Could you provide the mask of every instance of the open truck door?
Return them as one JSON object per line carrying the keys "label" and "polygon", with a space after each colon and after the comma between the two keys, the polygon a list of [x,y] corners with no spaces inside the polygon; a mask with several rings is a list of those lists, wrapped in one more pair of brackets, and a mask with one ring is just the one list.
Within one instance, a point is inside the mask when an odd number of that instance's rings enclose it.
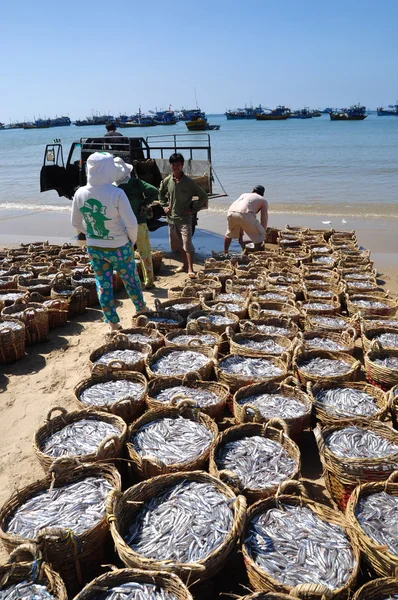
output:
{"label": "open truck door", "polygon": [[64,163],[63,150],[62,145],[58,143],[50,144],[46,145],[43,163],[40,174],[40,192],[55,190],[61,198],[63,196],[72,199],[76,189],[80,186],[81,156],[81,144],[77,142],[73,142],[70,150],[66,167]]}

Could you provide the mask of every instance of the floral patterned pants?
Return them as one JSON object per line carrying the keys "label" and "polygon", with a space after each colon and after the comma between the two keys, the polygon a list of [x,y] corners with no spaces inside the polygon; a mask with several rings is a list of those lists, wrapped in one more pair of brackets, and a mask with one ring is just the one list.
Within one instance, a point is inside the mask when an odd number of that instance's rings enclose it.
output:
{"label": "floral patterned pants", "polygon": [[154,284],[154,276],[152,260],[152,255],[148,228],[146,223],[141,223],[143,224],[138,224],[138,232],[136,244],[138,252],[140,256],[144,282],[145,286],[149,287]]}
{"label": "floral patterned pants", "polygon": [[129,242],[116,250],[98,249],[87,247],[87,251],[95,274],[96,282],[96,287],[105,322],[118,323],[120,319],[117,314],[113,288],[113,270],[115,270],[120,274],[127,292],[137,311],[141,310],[145,307],[145,303],[134,257],[133,245]]}

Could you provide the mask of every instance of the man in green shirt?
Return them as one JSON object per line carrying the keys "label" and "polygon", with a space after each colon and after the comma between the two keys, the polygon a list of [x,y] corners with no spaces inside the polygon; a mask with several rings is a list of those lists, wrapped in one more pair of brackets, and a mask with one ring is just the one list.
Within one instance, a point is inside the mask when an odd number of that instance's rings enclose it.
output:
{"label": "man in green shirt", "polygon": [[173,173],[167,176],[161,183],[159,193],[159,201],[164,208],[169,228],[169,238],[171,251],[179,251],[183,265],[176,272],[187,271],[189,278],[195,278],[193,267],[193,258],[194,250],[192,242],[192,216],[200,210],[207,208],[208,200],[206,192],[193,180],[183,173],[184,157],[179,153],[175,153],[170,156],[169,161]]}
{"label": "man in green shirt", "polygon": [[124,162],[121,158],[117,157],[114,160],[118,178],[114,181],[126,194],[137,220],[138,228],[136,246],[140,256],[145,288],[150,290],[154,285],[154,276],[152,258],[152,254],[147,223],[147,211],[148,205],[157,200],[159,193],[158,189],[135,176],[133,166]]}

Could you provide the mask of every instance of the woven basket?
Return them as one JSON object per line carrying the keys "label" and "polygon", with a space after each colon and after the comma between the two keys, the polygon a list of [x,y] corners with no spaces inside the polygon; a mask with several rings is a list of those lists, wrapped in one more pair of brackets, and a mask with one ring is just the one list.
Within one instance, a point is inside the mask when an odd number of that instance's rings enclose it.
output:
{"label": "woven basket", "polygon": [[7,562],[0,566],[0,593],[4,593],[9,586],[24,582],[30,582],[45,586],[48,592],[57,600],[67,600],[67,593],[63,582],[61,578],[42,558],[41,554],[35,545],[26,543],[13,550]]}
{"label": "woven basket", "polygon": [[[362,344],[364,353],[368,352],[372,344],[375,340],[375,338],[385,333],[390,333],[398,335],[398,328],[390,327],[375,327],[370,330],[366,331],[362,321],[361,325],[362,333]],[[391,350],[398,349],[397,346],[393,347],[390,347],[383,345],[377,340],[380,346],[385,350]]]}
{"label": "woven basket", "polygon": [[9,320],[16,319],[23,322],[25,325],[25,339],[27,345],[41,342],[46,340],[49,332],[49,325],[48,310],[40,304],[36,303],[20,303],[4,308],[1,313],[3,319]]}
{"label": "woven basket", "polygon": [[[125,565],[135,568],[153,569],[173,572],[184,581],[200,582],[213,576],[222,568],[240,536],[243,528],[246,510],[246,502],[243,496],[236,497],[232,490],[221,481],[201,471],[162,475],[135,485],[127,490],[122,494],[115,492],[109,494],[107,504],[107,511],[111,532],[118,555]],[[124,535],[129,524],[144,502],[163,492],[168,488],[179,484],[184,481],[213,484],[217,490],[233,502],[234,519],[231,531],[221,545],[207,557],[195,563],[187,564],[177,563],[167,560],[161,561],[147,558],[133,551],[124,540]]]}
{"label": "woven basket", "polygon": [[[212,311],[221,312],[228,312],[237,315],[239,319],[243,319],[247,317],[247,312],[248,302],[238,302],[232,301],[234,302],[219,301],[216,299],[205,303],[203,300],[203,309],[212,312]],[[226,311],[224,310],[225,304],[229,304],[231,303],[236,304],[239,308]]]}
{"label": "woven basket", "polygon": [[94,306],[99,303],[97,291],[96,286],[96,278],[94,274],[86,268],[82,272],[78,272],[74,273],[71,277],[71,284],[73,288],[83,287],[88,291],[87,306]]}
{"label": "woven basket", "polygon": [[[297,307],[302,311],[305,316],[313,314],[324,315],[328,316],[338,314],[341,312],[341,304],[337,296],[335,294],[331,300],[323,300],[313,299],[309,302],[297,302]],[[310,304],[314,304],[316,301],[317,307],[311,307]]]}
{"label": "woven basket", "polygon": [[146,399],[146,404],[150,410],[156,410],[167,407],[173,406],[182,400],[187,399],[192,402],[194,400],[188,396],[184,399],[177,393],[175,398],[172,398],[172,402],[167,403],[156,400],[155,396],[162,391],[166,389],[178,386],[185,386],[194,389],[198,389],[214,393],[219,398],[218,402],[208,406],[196,406],[197,409],[206,414],[216,421],[222,419],[229,395],[229,387],[225,385],[215,382],[193,380],[189,379],[174,377],[156,378],[149,383]]}
{"label": "woven basket", "polygon": [[[187,297],[198,299],[202,297],[206,300],[212,300],[214,296],[213,288],[202,285],[194,285],[187,286],[189,285],[178,286],[172,287],[167,290],[169,299],[174,300]],[[219,289],[221,290],[221,283]],[[214,290],[218,289],[218,288],[214,288]]]}
{"label": "woven basket", "polygon": [[[288,316],[283,316],[281,317],[271,317],[263,319],[253,319],[249,321],[243,321],[239,323],[239,328],[241,333],[261,333],[261,330],[257,328],[263,326],[261,325],[268,326],[279,327],[288,330],[282,336],[291,340],[295,339],[298,333],[299,329],[296,323],[291,320]],[[268,335],[275,335],[273,334],[265,334]]]}
{"label": "woven basket", "polygon": [[153,327],[138,327],[118,330],[114,332],[110,332],[105,335],[106,342],[112,341],[117,335],[122,334],[127,336],[136,334],[145,336],[148,340],[140,343],[145,343],[151,346],[152,352],[156,352],[159,349],[165,345],[165,337],[158,330]]}
{"label": "woven basket", "polygon": [[245,487],[239,477],[235,472],[228,470],[219,470],[217,466],[216,459],[218,453],[224,445],[229,442],[249,437],[259,436],[279,443],[288,454],[294,461],[296,466],[289,479],[295,479],[300,476],[301,462],[301,457],[299,449],[295,443],[289,438],[287,433],[288,429],[284,421],[274,418],[265,423],[250,423],[242,424],[229,428],[219,436],[217,443],[212,449],[210,454],[209,469],[209,473],[219,478],[232,488],[236,494],[245,494],[249,505],[261,499],[271,496],[275,494],[279,486],[278,484],[266,488],[258,489],[251,489]]}
{"label": "woven basket", "polygon": [[[13,287],[13,288],[4,289],[0,290],[0,310],[3,310],[4,307],[9,307],[13,305],[28,301],[29,295],[28,293],[21,290]],[[17,300],[6,299],[8,294],[17,294],[18,296]]]}
{"label": "woven basket", "polygon": [[[156,312],[162,312],[170,310],[179,314],[185,321],[190,314],[196,311],[201,310],[202,307],[201,300],[195,297],[182,297],[175,299],[171,299],[161,303],[157,298],[154,302]],[[182,308],[172,309],[176,305],[187,305],[187,308]]]}
{"label": "woven basket", "polygon": [[142,584],[151,584],[156,585],[157,590],[163,590],[169,595],[177,600],[194,600],[188,589],[178,577],[172,573],[168,573],[159,571],[146,571],[135,569],[117,569],[113,568],[112,572],[101,575],[85,586],[81,592],[75,596],[74,600],[98,600],[99,594],[109,593],[112,588],[117,588],[124,584],[132,582]]}
{"label": "woven basket", "polygon": [[154,273],[157,274],[160,272],[162,265],[164,255],[162,251],[158,250],[152,250],[152,261]]}
{"label": "woven basket", "polygon": [[68,312],[69,300],[60,299],[56,300],[48,300],[42,303],[47,308],[48,312],[49,324],[49,328],[62,327],[66,325],[68,318]]}
{"label": "woven basket", "polygon": [[[293,357],[293,369],[301,383],[306,385],[309,382],[318,383],[325,385],[336,382],[342,383],[356,380],[362,364],[346,353],[343,358],[341,353],[337,353],[318,350],[307,351],[303,350],[302,346],[296,346]],[[317,357],[328,359],[341,359],[350,364],[350,369],[345,373],[337,375],[321,375],[323,376],[308,373],[301,368],[301,364],[308,359],[314,358]]]}
{"label": "woven basket", "polygon": [[332,285],[328,283],[325,285],[318,285],[311,283],[308,286],[306,281],[303,287],[303,292],[304,298],[306,302],[314,302],[318,301],[323,302],[325,301],[328,302],[332,301],[337,298],[340,303],[344,296],[344,287],[340,284]]}
{"label": "woven basket", "polygon": [[[147,381],[144,375],[138,372],[118,371],[114,371],[101,375],[94,373],[91,377],[80,382],[74,389],[74,394],[80,408],[84,410],[100,411],[101,413],[106,412],[116,415],[122,418],[126,423],[130,423],[138,417],[144,411],[145,405],[145,396],[147,392]],[[138,396],[127,396],[109,406],[96,407],[83,403],[80,399],[82,392],[94,385],[109,381],[116,381],[119,380],[126,380],[135,383],[143,384],[143,392]]]}
{"label": "woven basket", "polygon": [[[0,328],[0,364],[7,364],[12,363],[24,357],[25,355],[25,339],[26,335],[25,330],[25,325],[22,321],[18,322],[15,318],[10,321],[14,324],[18,323],[21,327],[17,330],[3,327]],[[2,319],[0,323],[7,323],[7,319]]]}
{"label": "woven basket", "polygon": [[[165,334],[171,331],[182,328],[184,325],[185,321],[178,313],[168,310],[170,311],[152,311],[136,316],[132,318],[132,328],[153,327],[158,330],[163,334]],[[156,318],[173,319],[176,323],[159,322],[150,320]]]}
{"label": "woven basket", "polygon": [[204,270],[210,270],[217,269],[219,268],[223,270],[227,269],[228,270],[234,270],[234,267],[231,261],[232,260],[227,259],[223,260],[217,260],[213,257],[209,257],[211,258],[206,258],[204,262]]}
{"label": "woven basket", "polygon": [[194,281],[190,279],[185,279],[184,286],[187,287],[196,286],[214,291],[214,293],[221,293],[223,286],[218,277],[206,277],[203,271],[198,271],[198,279]]}
{"label": "woven basket", "polygon": [[391,389],[388,394],[388,402],[391,413],[393,427],[398,430],[398,385],[397,385],[392,388]]}
{"label": "woven basket", "polygon": [[261,303],[261,305],[255,302],[251,302],[249,305],[249,316],[251,319],[260,320],[272,317],[274,318],[287,317],[298,323],[302,315],[300,311],[293,303],[289,301],[285,303],[269,302]]}
{"label": "woven basket", "polygon": [[335,324],[330,325],[323,323],[317,322],[316,318],[319,316],[329,316],[327,315],[316,315],[306,314],[304,322],[304,330],[309,332],[318,333],[341,333],[351,328],[352,327],[355,331],[357,335],[358,331],[357,317],[348,318],[341,315],[330,315],[331,318],[336,317],[344,322],[344,325]]}
{"label": "woven basket", "polygon": [[390,368],[376,364],[373,360],[378,359],[382,359],[388,357],[398,357],[398,349],[383,349],[376,339],[372,343],[370,348],[364,356],[364,362],[366,374],[366,378],[369,383],[377,385],[387,391],[389,388],[398,384],[398,369]]}
{"label": "woven basket", "polygon": [[283,372],[279,375],[275,375],[267,377],[263,376],[246,376],[239,374],[235,374],[224,371],[222,368],[223,361],[236,355],[230,354],[221,359],[215,369],[218,381],[227,385],[230,387],[231,391],[235,392],[242,387],[257,383],[278,382],[282,381],[286,378],[290,362],[290,355],[287,353],[278,358],[271,356],[264,357],[264,355],[254,355],[247,358],[260,358],[272,362],[274,366],[280,368]]}
{"label": "woven basket", "polygon": [[250,404],[241,404],[240,401],[249,396],[264,394],[274,394],[281,395],[293,398],[303,404],[305,410],[303,414],[297,417],[291,418],[287,418],[281,415],[274,415],[286,423],[290,437],[294,439],[298,439],[303,431],[310,426],[310,422],[312,410],[312,403],[310,397],[300,389],[299,382],[290,376],[280,383],[261,383],[240,388],[233,397],[232,410],[237,423],[244,423],[251,422],[260,423],[269,422],[270,418],[263,417],[257,407]]}
{"label": "woven basket", "polygon": [[[385,600],[385,599],[398,594],[398,580],[395,578],[381,578],[370,581],[357,590],[351,600]],[[350,517],[348,514],[347,516],[348,520]]]}
{"label": "woven basket", "polygon": [[265,281],[261,276],[256,279],[238,279],[236,280],[228,279],[225,284],[225,293],[231,293],[235,292],[242,293],[250,292],[256,290],[261,290],[265,289],[266,285]]}
{"label": "woven basket", "polygon": [[203,275],[198,275],[199,280],[208,277],[217,277],[224,287],[226,280],[234,276],[234,268],[229,269],[222,267],[217,267],[209,266],[207,269],[206,267],[199,273],[203,273]]}
{"label": "woven basket", "polygon": [[[341,425],[321,429],[319,425],[314,429],[315,437],[324,471],[325,483],[331,495],[341,510],[345,510],[350,495],[356,486],[363,483],[383,481],[391,474],[398,463],[398,453],[386,457],[378,458],[345,458],[339,457],[332,453],[326,445],[325,440],[330,434],[337,430],[346,427]],[[398,433],[388,426],[376,421],[364,424],[358,423],[363,429],[369,430],[394,443],[398,444]]]}
{"label": "woven basket", "polygon": [[155,378],[162,379],[170,376],[151,371],[153,364],[161,358],[175,351],[194,351],[207,357],[208,361],[204,365],[197,369],[176,375],[178,377],[197,377],[198,380],[210,380],[214,372],[215,354],[213,349],[202,346],[193,350],[193,348],[189,346],[178,346],[174,347],[166,347],[162,348],[145,360],[147,376],[151,380]]}
{"label": "woven basket", "polygon": [[[394,471],[386,480],[358,485],[354,490],[348,502],[346,512],[346,517],[356,534],[365,560],[374,572],[383,577],[396,577],[398,569],[398,556],[389,551],[386,547],[381,545],[373,539],[368,536],[361,527],[356,517],[356,509],[361,498],[375,493],[384,492],[394,496],[398,496],[398,471]],[[398,582],[395,578],[395,584],[394,593],[398,593]],[[373,598],[375,596],[366,596],[367,599]],[[365,596],[360,596],[361,598],[365,598]]]}
{"label": "woven basket", "polygon": [[[295,342],[284,336],[262,334],[260,333],[249,334],[243,333],[234,334],[232,330],[226,331],[229,336],[230,348],[230,353],[245,356],[257,356],[262,355],[266,356],[270,355],[279,356],[285,352],[292,352],[295,344]],[[282,348],[281,352],[276,351],[275,352],[251,348],[240,344],[241,340],[244,340],[249,339],[255,342],[260,342],[268,340],[272,340]]]}
{"label": "woven basket", "polygon": [[[296,299],[296,294],[293,288],[283,286],[281,287],[277,286],[267,285],[266,290],[259,292],[253,291],[250,296],[250,300],[259,304],[266,302],[279,302],[284,303],[289,301],[294,303]],[[278,298],[275,298],[275,295],[278,295]]]}
{"label": "woven basket", "polygon": [[[218,433],[218,429],[216,423],[205,413],[196,409],[194,404],[190,399],[180,400],[176,407],[164,406],[160,408],[149,410],[129,427],[127,439],[127,452],[134,474],[140,479],[149,479],[158,475],[186,471],[205,470],[209,459],[210,453],[217,441]],[[167,464],[159,459],[152,455],[144,456],[137,452],[131,440],[141,428],[148,424],[161,419],[179,419],[181,417],[198,423],[202,425],[212,433],[213,439],[207,448],[198,456],[194,458],[176,463]]]}
{"label": "woven basket", "polygon": [[243,540],[252,519],[259,514],[280,507],[282,503],[292,506],[302,506],[308,508],[319,518],[329,523],[337,525],[343,528],[353,551],[355,565],[352,573],[344,587],[334,590],[319,584],[299,584],[295,588],[281,583],[259,567],[252,558],[244,542],[243,545],[243,556],[250,584],[255,590],[279,592],[313,600],[324,598],[332,598],[336,600],[346,599],[355,585],[359,570],[360,554],[356,538],[352,533],[347,521],[341,513],[326,506],[315,502],[308,497],[304,487],[301,481],[292,481],[282,482],[275,496],[256,502],[248,511],[245,529],[242,536]]}
{"label": "woven basket", "polygon": [[[192,322],[196,322],[199,328],[203,327],[203,330],[206,330],[220,334],[220,335],[224,333],[228,327],[234,330],[238,329],[239,321],[239,317],[233,313],[227,312],[222,312],[201,310],[190,314],[187,320],[187,328],[190,327]],[[228,324],[217,324],[213,323],[207,318],[210,314],[214,314],[227,317],[232,321]]]}
{"label": "woven basket", "polygon": [[52,281],[49,279],[40,279],[42,278],[26,280],[21,276],[18,281],[18,289],[28,292],[35,292],[40,294],[46,297],[50,296],[51,290]]}
{"label": "woven basket", "polygon": [[147,356],[151,356],[152,352],[152,349],[150,345],[137,342],[130,342],[124,334],[119,333],[111,341],[92,352],[89,357],[89,368],[93,371],[95,367],[95,372],[99,374],[115,370],[128,371],[134,371],[143,372],[145,368],[145,358],[138,359],[136,363],[128,365],[119,360],[113,360],[106,365],[98,364],[96,362],[102,355],[108,352],[116,350],[134,350],[142,353]]}
{"label": "woven basket", "polygon": [[[88,298],[89,294],[88,290],[81,286],[73,289],[72,285],[63,274],[57,274],[51,290],[51,298],[58,300],[69,300],[68,309],[68,319],[82,314],[86,311],[88,304]],[[59,278],[58,275],[62,275]]]}
{"label": "woven basket", "polygon": [[[81,410],[68,413],[67,410],[61,407],[53,407],[48,413],[45,422],[36,432],[34,437],[33,446],[36,456],[44,471],[48,472],[56,457],[46,454],[43,449],[47,439],[68,425],[79,422],[84,419],[89,420],[102,421],[112,425],[119,430],[119,435],[115,436],[109,436],[102,441],[95,453],[83,455],[67,456],[67,458],[75,458],[82,462],[87,463],[97,461],[111,461],[120,457],[121,455],[127,431],[127,426],[121,418],[108,412],[101,412],[93,410]],[[58,412],[61,414],[54,417],[54,412]]]}
{"label": "woven basket", "polygon": [[365,319],[361,318],[360,327],[362,332],[366,335],[371,332],[375,329],[378,329],[382,327],[391,327],[394,329],[398,329],[398,317],[375,316]]}
{"label": "woven basket", "polygon": [[[92,570],[98,570],[98,565],[102,563],[105,557],[106,544],[109,538],[109,532],[107,519],[105,515],[95,526],[78,536],[67,530],[54,527],[42,529],[36,540],[45,560],[60,574],[66,585],[71,595],[89,578]],[[7,523],[17,509],[35,495],[50,489],[53,485],[57,487],[76,482],[86,477],[95,476],[104,478],[117,490],[121,489],[120,475],[114,466],[102,463],[80,464],[67,459],[60,459],[53,464],[51,471],[46,477],[15,492],[0,509],[0,538],[7,552],[11,553],[16,547],[31,540],[7,533]]]}
{"label": "woven basket", "polygon": [[310,351],[314,349],[308,342],[315,338],[320,338],[334,342],[335,342],[345,349],[332,351],[337,354],[346,354],[353,355],[355,347],[356,331],[353,327],[348,327],[345,331],[338,333],[329,332],[325,333],[318,331],[311,331],[299,332],[298,337],[299,343],[302,343],[303,349],[306,351]]}
{"label": "woven basket", "polygon": [[[182,345],[174,341],[174,339],[182,335],[191,336],[188,344],[193,349],[196,347],[206,346],[217,350],[217,354],[224,342],[222,336],[214,332],[203,330],[202,332],[197,325],[198,321],[190,321],[186,329],[170,332],[165,337],[165,346],[175,346]],[[207,344],[202,341],[199,336],[206,333],[214,337],[214,344]]]}
{"label": "woven basket", "polygon": [[1,275],[0,278],[0,290],[9,290],[14,288],[15,286],[15,275],[5,276],[7,275]]}
{"label": "woven basket", "polygon": [[375,399],[375,404],[378,408],[377,412],[370,416],[353,415],[349,416],[343,414],[339,415],[334,413],[328,412],[325,408],[323,404],[316,399],[316,395],[323,389],[331,389],[343,387],[341,383],[330,383],[326,386],[318,383],[314,385],[308,382],[307,389],[307,393],[312,400],[315,411],[316,418],[322,427],[329,427],[333,426],[338,427],[347,426],[354,421],[365,425],[373,422],[377,420],[382,421],[386,420],[391,410],[391,406],[387,399],[386,394],[378,388],[363,382],[351,382],[345,386],[368,394]]}

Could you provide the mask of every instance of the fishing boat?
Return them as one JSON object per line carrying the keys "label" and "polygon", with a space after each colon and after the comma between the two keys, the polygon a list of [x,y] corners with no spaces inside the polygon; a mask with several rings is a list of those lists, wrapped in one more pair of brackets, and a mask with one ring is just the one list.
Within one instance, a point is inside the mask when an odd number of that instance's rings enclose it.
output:
{"label": "fishing boat", "polygon": [[178,120],[181,121],[188,122],[186,121],[191,121],[196,117],[200,117],[204,118],[205,117],[205,113],[199,108],[193,109],[184,109],[182,108],[180,112],[179,110],[178,116]]}
{"label": "fishing boat", "polygon": [[313,117],[320,117],[322,116],[322,112],[319,110],[312,110],[310,111],[312,116]]}
{"label": "fishing boat", "polygon": [[25,122],[12,122],[14,123],[10,123],[7,127],[7,129],[23,129]]}
{"label": "fishing boat", "polygon": [[299,119],[308,119],[313,117],[313,115],[309,108],[304,108],[293,112],[288,115],[288,118]]}
{"label": "fishing boat", "polygon": [[125,115],[121,115],[117,118],[116,123],[118,127],[123,128],[140,127],[144,127],[155,126],[156,122],[152,116],[143,114],[140,110],[137,114],[130,116]]}
{"label": "fishing boat", "polygon": [[69,126],[71,125],[71,121],[69,117],[65,116],[60,116],[62,117],[56,117],[55,119],[51,119],[50,122],[50,127]]}
{"label": "fishing boat", "polygon": [[23,128],[24,129],[28,130],[33,129],[39,129],[48,128],[52,125],[49,124],[51,123],[50,119],[39,119],[32,122],[24,123]]}
{"label": "fishing boat", "polygon": [[156,125],[175,125],[177,122],[177,118],[174,111],[170,110],[164,111],[156,111],[154,114],[154,120]]}
{"label": "fishing boat", "polygon": [[5,129],[5,128],[4,124],[0,122],[0,130]]}
{"label": "fishing boat", "polygon": [[75,121],[75,125],[80,126],[106,125],[107,123],[111,123],[115,121],[114,117],[110,115],[94,115],[91,117],[87,117],[87,118],[83,120],[79,120]]}
{"label": "fishing boat", "polygon": [[257,114],[261,114],[263,110],[260,103],[260,105],[254,108],[253,106],[243,108],[239,108],[234,110],[226,110],[225,115],[228,120],[247,119],[255,119]]}
{"label": "fishing boat", "polygon": [[255,118],[262,121],[265,120],[283,120],[288,119],[291,113],[290,109],[289,109],[284,106],[278,106],[274,109],[265,109],[260,113],[256,113]]}
{"label": "fishing boat", "polygon": [[210,125],[208,122],[206,116],[202,117],[196,116],[192,120],[185,123],[188,130],[191,131],[199,131],[216,130],[220,130],[220,125]]}
{"label": "fishing boat", "polygon": [[388,105],[388,107],[387,108],[379,107],[377,109],[377,116],[398,116],[398,103],[394,105]]}
{"label": "fishing boat", "polygon": [[360,120],[364,120],[367,116],[366,111],[366,107],[358,104],[352,106],[348,109],[345,108],[337,111],[333,111],[329,113],[331,121]]}

